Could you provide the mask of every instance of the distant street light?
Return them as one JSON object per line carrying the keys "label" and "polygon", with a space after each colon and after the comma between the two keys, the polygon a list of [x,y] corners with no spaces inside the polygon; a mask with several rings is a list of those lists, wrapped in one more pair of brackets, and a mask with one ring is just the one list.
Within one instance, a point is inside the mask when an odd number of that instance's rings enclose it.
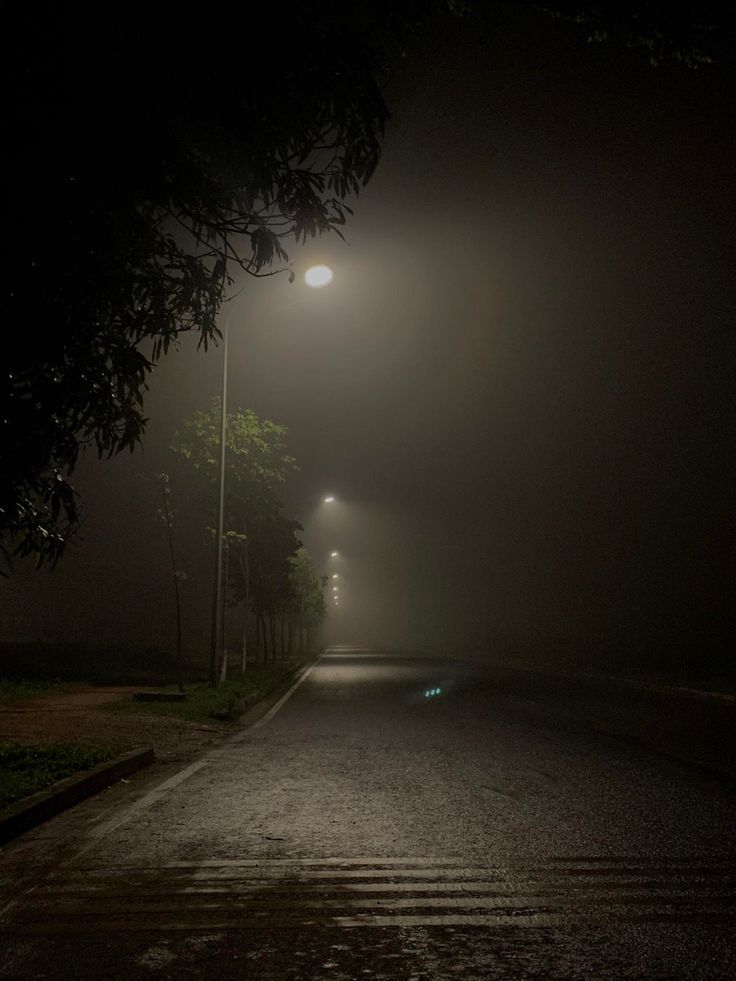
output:
{"label": "distant street light", "polygon": [[337,592],[339,591],[337,586],[333,586],[332,589],[332,591],[336,593]]}
{"label": "distant street light", "polygon": [[338,557],[339,555],[338,551],[335,550],[330,553],[330,557],[333,558]]}
{"label": "distant street light", "polygon": [[338,579],[339,577],[340,576],[336,573],[331,575],[333,579]]}
{"label": "distant street light", "polygon": [[326,286],[333,280],[333,272],[327,265],[315,265],[306,270],[305,277],[305,281],[310,287],[319,288]]}
{"label": "distant street light", "polygon": [[323,500],[323,503],[330,504],[328,503],[332,503],[335,501],[335,497],[331,495],[327,495]]}

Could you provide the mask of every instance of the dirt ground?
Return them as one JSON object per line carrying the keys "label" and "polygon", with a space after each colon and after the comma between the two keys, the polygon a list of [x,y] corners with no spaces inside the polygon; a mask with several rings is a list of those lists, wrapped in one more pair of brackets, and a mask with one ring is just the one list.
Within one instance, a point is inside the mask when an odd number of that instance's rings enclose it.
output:
{"label": "dirt ground", "polygon": [[157,760],[161,763],[171,763],[190,759],[209,746],[220,743],[233,729],[215,723],[206,725],[173,717],[100,711],[101,705],[121,699],[132,692],[148,690],[137,687],[83,687],[54,692],[0,707],[0,740],[28,744],[68,742],[112,746],[124,750],[139,746],[153,746]]}

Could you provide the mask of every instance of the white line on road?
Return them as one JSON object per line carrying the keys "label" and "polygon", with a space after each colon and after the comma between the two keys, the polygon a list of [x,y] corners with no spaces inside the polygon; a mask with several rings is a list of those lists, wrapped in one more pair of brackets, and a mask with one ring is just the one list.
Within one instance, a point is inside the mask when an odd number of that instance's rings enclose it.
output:
{"label": "white line on road", "polygon": [[231,738],[226,744],[199,760],[189,765],[154,788],[128,808],[122,816],[115,815],[107,821],[100,824],[92,831],[89,842],[76,852],[73,860],[85,853],[105,836],[127,823],[136,815],[159,801],[164,795],[182,783],[201,769],[226,754],[233,743],[241,742],[253,730],[267,723],[290,697],[311,672],[319,661],[319,656],[316,661],[305,670],[291,687],[261,719],[241,733]]}
{"label": "white line on road", "polygon": [[558,867],[565,857],[539,861],[538,865],[479,869],[457,858],[419,857],[350,857],[345,858],[209,860],[187,863],[174,862],[155,867],[119,867],[67,868],[65,876],[43,883],[23,899],[22,908],[0,930],[26,934],[140,932],[151,930],[251,930],[372,927],[477,926],[549,926],[595,922],[685,922],[734,923],[732,875],[724,874],[717,862],[706,868],[701,857],[672,859],[672,867],[663,867],[661,860],[636,860],[635,868],[605,868],[603,879],[577,859],[574,866]]}
{"label": "white line on road", "polygon": [[250,727],[248,731],[254,730],[268,723],[279,710],[308,676],[319,661],[319,657],[298,679],[294,684],[270,710],[260,719]]}
{"label": "white line on road", "polygon": [[511,914],[494,912],[475,914],[361,914],[350,916],[331,915],[328,911],[315,910],[312,916],[289,917],[284,915],[245,917],[241,911],[213,910],[210,916],[193,918],[173,911],[165,918],[149,914],[138,917],[134,914],[127,918],[121,913],[85,923],[75,916],[69,918],[49,917],[13,924],[12,936],[41,936],[87,934],[106,937],[114,933],[148,933],[223,931],[301,930],[313,928],[400,927],[406,928],[448,926],[493,928],[498,927],[547,927],[579,925],[586,923],[609,924],[613,921],[641,923],[680,922],[733,922],[733,914],[728,911],[649,911],[592,909],[570,913],[517,911]]}
{"label": "white line on road", "polygon": [[[115,864],[115,870],[135,871],[155,868],[155,870],[242,868],[247,869],[251,868],[330,867],[334,866],[343,867],[357,866],[369,868],[399,866],[418,866],[424,868],[431,866],[449,866],[455,868],[459,867],[461,862],[460,858],[413,857],[401,858],[397,857],[339,858],[335,857],[321,858],[262,858],[247,859],[205,859],[197,861],[175,861],[163,862],[160,866]],[[78,870],[81,872],[105,870],[109,866],[86,866]]]}

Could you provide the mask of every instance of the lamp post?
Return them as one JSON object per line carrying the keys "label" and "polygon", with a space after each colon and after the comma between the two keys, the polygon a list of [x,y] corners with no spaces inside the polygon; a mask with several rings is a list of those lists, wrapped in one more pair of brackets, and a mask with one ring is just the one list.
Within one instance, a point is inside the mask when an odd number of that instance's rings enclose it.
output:
{"label": "lamp post", "polygon": [[221,398],[221,417],[219,461],[218,502],[215,559],[215,584],[213,600],[209,681],[211,687],[216,687],[218,680],[218,663],[222,642],[224,611],[222,607],[224,512],[226,445],[227,405],[228,355],[229,325],[231,310],[228,309],[223,328],[223,364]]}
{"label": "lamp post", "polygon": [[[209,680],[212,687],[216,687],[218,680],[218,663],[225,653],[222,649],[225,611],[223,604],[223,557],[224,517],[227,411],[228,354],[229,326],[231,310],[229,307],[223,327],[223,354],[220,440],[219,459],[218,502],[216,538],[214,586],[213,597]],[[304,278],[308,286],[315,288],[320,288],[329,284],[333,277],[333,271],[326,265],[316,265],[307,269]]]}

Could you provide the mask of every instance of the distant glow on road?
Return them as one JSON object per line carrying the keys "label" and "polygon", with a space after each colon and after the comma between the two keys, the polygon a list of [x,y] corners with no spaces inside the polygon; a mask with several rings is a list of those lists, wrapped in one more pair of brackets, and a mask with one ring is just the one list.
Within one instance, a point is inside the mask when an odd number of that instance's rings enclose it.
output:
{"label": "distant glow on road", "polygon": [[339,556],[339,555],[338,551],[333,551],[330,553],[330,557],[334,558]]}
{"label": "distant glow on road", "polygon": [[316,265],[309,268],[306,272],[304,278],[308,286],[315,288],[320,288],[329,284],[333,278],[333,272],[327,265]]}
{"label": "distant glow on road", "polygon": [[441,694],[442,690],[441,688],[431,688],[433,689],[426,690],[424,694],[425,698],[429,698]]}
{"label": "distant glow on road", "polygon": [[327,495],[323,500],[323,503],[330,504],[328,503],[332,503],[335,501],[335,497],[331,495]]}
{"label": "distant glow on road", "polygon": [[338,592],[338,588],[337,586],[333,586],[332,589],[333,592]]}

